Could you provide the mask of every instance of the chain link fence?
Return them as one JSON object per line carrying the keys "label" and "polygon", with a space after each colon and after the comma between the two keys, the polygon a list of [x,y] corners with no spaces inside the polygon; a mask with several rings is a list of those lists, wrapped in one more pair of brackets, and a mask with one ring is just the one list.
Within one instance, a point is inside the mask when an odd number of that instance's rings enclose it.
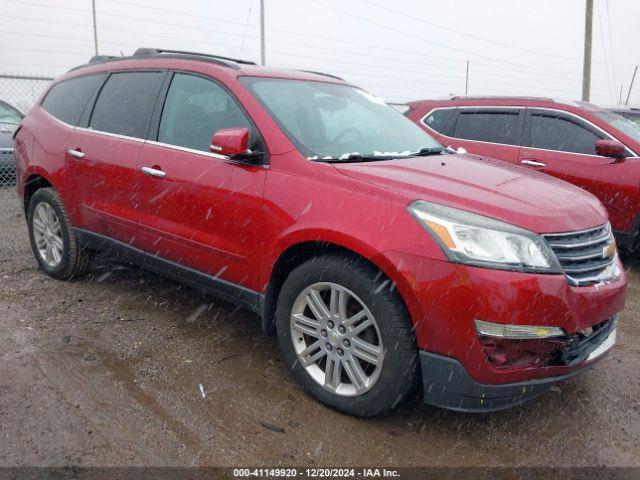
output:
{"label": "chain link fence", "polygon": [[14,148],[12,136],[21,115],[25,113],[31,108],[53,79],[52,77],[16,74],[0,74],[0,189],[9,187],[15,183],[15,171]]}

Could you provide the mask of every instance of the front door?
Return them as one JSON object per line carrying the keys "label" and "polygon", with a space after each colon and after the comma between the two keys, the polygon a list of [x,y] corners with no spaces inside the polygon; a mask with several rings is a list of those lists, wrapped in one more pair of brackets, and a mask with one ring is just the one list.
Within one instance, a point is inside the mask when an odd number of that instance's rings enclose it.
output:
{"label": "front door", "polygon": [[163,105],[156,136],[145,144],[138,161],[138,169],[140,173],[139,205],[140,241],[145,251],[226,281],[257,291],[262,289],[256,278],[263,202],[262,198],[267,166],[235,163],[210,151],[211,137],[219,128],[246,127],[251,131],[251,149],[265,151],[265,147],[256,129],[233,96],[216,81],[194,74],[174,73]]}
{"label": "front door", "polygon": [[638,189],[635,165],[637,158],[619,161],[610,158],[597,155],[595,149],[596,141],[610,138],[607,134],[579,118],[556,110],[529,109],[525,134],[525,143],[520,154],[520,163],[525,166],[554,176],[584,189],[598,197],[608,211],[614,231],[625,232],[630,230],[637,210],[636,202]]}

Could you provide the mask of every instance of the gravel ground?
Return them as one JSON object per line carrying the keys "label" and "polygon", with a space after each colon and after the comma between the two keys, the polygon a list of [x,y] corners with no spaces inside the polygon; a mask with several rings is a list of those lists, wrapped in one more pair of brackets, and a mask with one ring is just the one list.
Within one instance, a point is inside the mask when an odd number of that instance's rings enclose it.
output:
{"label": "gravel ground", "polygon": [[263,337],[258,317],[242,309],[205,297],[172,281],[102,260],[88,276],[69,282],[52,280],[39,271],[29,249],[25,220],[13,189],[0,189],[0,439],[0,466],[60,466],[64,465],[119,466],[245,466],[249,465],[346,466],[640,466],[640,341],[637,317],[640,306],[640,266],[627,265],[630,281],[627,305],[620,319],[618,342],[610,356],[589,371],[526,405],[489,415],[459,414],[421,405],[414,399],[385,417],[369,420],[355,419],[327,409],[303,393],[294,382],[280,358],[276,340]]}

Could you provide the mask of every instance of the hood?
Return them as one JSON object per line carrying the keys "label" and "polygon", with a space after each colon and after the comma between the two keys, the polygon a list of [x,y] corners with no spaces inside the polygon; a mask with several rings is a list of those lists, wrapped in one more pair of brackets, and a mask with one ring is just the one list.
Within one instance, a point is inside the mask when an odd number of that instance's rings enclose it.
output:
{"label": "hood", "polygon": [[607,220],[606,211],[597,198],[584,190],[550,176],[505,162],[467,154],[449,154],[440,156],[417,157],[365,163],[333,164],[338,171],[352,178],[395,191],[407,198],[407,204],[414,200],[423,200],[469,211],[497,219],[539,233],[569,232],[603,225]]}
{"label": "hood", "polygon": [[0,122],[0,148],[13,148],[14,144],[12,136],[16,129],[18,128],[19,124],[8,123]]}

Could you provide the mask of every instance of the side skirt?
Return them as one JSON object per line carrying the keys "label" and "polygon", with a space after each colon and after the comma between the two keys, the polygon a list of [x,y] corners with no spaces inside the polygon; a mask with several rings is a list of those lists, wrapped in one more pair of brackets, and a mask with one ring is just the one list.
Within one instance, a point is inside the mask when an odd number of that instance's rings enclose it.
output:
{"label": "side skirt", "polygon": [[124,243],[86,230],[75,228],[75,232],[79,241],[84,247],[112,254],[123,261],[140,266],[146,270],[168,277],[190,286],[204,293],[211,294],[225,301],[241,306],[261,315],[265,295],[227,281],[148,253]]}

